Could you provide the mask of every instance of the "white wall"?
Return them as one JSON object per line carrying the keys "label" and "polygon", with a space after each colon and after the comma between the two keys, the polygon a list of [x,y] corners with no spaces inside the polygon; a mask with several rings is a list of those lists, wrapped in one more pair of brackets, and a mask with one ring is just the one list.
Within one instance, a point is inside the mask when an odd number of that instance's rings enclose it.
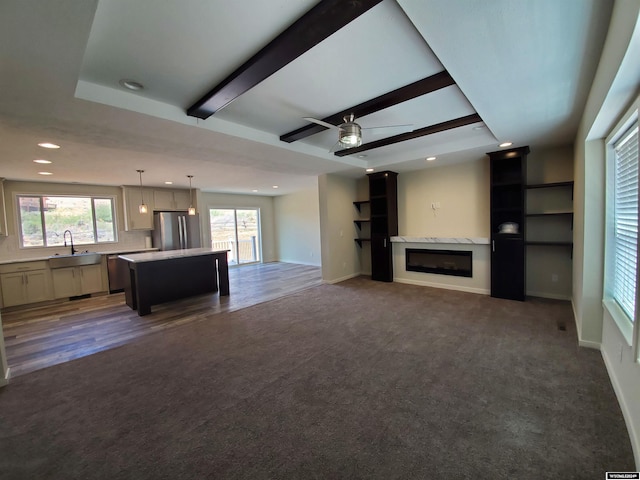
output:
{"label": "white wall", "polygon": [[268,196],[246,195],[201,192],[198,196],[198,208],[202,225],[203,246],[211,246],[211,236],[209,218],[209,209],[214,208],[256,208],[260,210],[261,248],[263,262],[272,262],[278,260],[276,237],[274,205],[274,198]]}
{"label": "white wall", "polygon": [[362,198],[357,198],[358,192],[357,181],[352,179],[330,174],[319,176],[320,222],[322,262],[322,272],[323,280],[328,283],[334,283],[351,278],[360,274],[360,267],[358,247],[354,239],[357,235],[353,221],[355,217],[353,202]]}
{"label": "white wall", "polygon": [[[490,230],[489,213],[489,157],[483,156],[477,160],[448,166],[437,166],[398,175],[398,209],[399,235],[404,236],[441,237],[489,237]],[[431,203],[440,202],[440,208],[434,212],[431,208]]]}
{"label": "white wall", "polygon": [[622,336],[616,323],[602,307],[603,292],[605,179],[605,146],[604,139],[610,132],[611,127],[624,115],[628,106],[638,94],[639,83],[637,50],[640,43],[640,2],[633,0],[616,0],[614,7],[606,41],[597,71],[580,124],[575,144],[574,168],[576,184],[574,202],[575,211],[573,289],[573,301],[580,344],[600,348],[617,395],[630,433],[637,470],[640,466],[640,366],[634,359],[633,347],[628,345]]}
{"label": "white wall", "polygon": [[286,195],[275,197],[274,201],[275,221],[277,236],[277,255],[280,261],[287,262],[321,266],[320,226],[319,196],[318,185],[311,188]]}

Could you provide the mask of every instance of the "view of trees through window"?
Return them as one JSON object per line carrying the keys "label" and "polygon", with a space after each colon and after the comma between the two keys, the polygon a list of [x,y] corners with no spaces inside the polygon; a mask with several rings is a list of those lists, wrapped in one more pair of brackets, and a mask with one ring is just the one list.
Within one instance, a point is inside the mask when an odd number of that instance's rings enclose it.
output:
{"label": "view of trees through window", "polygon": [[60,246],[64,245],[64,230],[72,231],[74,245],[81,245],[115,241],[114,202],[113,198],[56,196],[18,196],[22,246],[29,247]]}
{"label": "view of trees through window", "polygon": [[212,248],[219,250],[228,249],[228,260],[229,264],[251,263],[260,261],[259,215],[259,209],[232,209],[210,209],[210,225]]}

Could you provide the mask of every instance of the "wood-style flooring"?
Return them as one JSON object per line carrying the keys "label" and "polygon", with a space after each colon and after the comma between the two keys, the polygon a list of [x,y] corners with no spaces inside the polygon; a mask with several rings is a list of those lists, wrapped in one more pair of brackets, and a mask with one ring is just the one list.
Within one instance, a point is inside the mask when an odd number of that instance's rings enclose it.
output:
{"label": "wood-style flooring", "polygon": [[236,310],[281,297],[322,283],[320,267],[276,262],[230,268],[230,296],[221,297],[217,294],[199,296],[154,306],[151,314],[141,317],[125,304],[124,293],[105,295],[50,305],[33,307],[3,312],[2,319],[7,359],[13,377],[125,344],[149,333],[204,319],[214,314]]}

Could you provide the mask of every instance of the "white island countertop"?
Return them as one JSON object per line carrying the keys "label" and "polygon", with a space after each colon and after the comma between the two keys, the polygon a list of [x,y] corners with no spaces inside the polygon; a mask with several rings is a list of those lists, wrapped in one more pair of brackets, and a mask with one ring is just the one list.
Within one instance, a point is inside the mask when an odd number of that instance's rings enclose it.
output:
{"label": "white island countertop", "polygon": [[391,236],[390,241],[397,243],[420,243],[443,244],[469,244],[488,245],[490,242],[489,238],[479,237],[420,237],[398,236]]}
{"label": "white island countertop", "polygon": [[189,249],[172,250],[141,253],[126,255],[119,255],[119,258],[129,262],[136,263],[149,262],[188,257],[197,256],[201,256],[227,252],[230,250],[215,250],[211,248],[193,248]]}

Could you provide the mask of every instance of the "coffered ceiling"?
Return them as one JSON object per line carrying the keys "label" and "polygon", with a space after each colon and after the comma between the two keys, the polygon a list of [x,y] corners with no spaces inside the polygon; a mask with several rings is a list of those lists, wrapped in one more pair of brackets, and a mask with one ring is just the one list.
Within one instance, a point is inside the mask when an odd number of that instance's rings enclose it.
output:
{"label": "coffered ceiling", "polygon": [[[145,183],[188,185],[187,174],[194,174],[194,185],[204,190],[239,193],[282,194],[315,183],[317,175],[332,172],[361,177],[366,167],[407,171],[426,167],[425,156],[437,156],[436,165],[477,159],[504,141],[539,148],[572,143],[605,36],[612,2],[597,0],[396,0],[296,0],[244,0],[238,3],[221,0],[53,0],[6,0],[0,3],[0,157],[0,177],[24,180],[43,180],[33,159],[45,156],[51,160],[49,181],[119,185],[137,183],[136,169],[145,169]],[[355,113],[363,132],[363,147],[351,150],[336,148],[337,130],[327,129],[293,140],[288,134],[309,125],[306,116],[337,123],[345,112]],[[209,91],[222,91],[224,98],[211,112],[199,111],[199,102]],[[296,22],[312,10],[324,14],[295,31]],[[44,151],[35,144],[48,140],[62,145],[58,151]],[[129,90],[122,85],[124,79],[140,83],[143,90]],[[332,31],[323,31],[334,22],[344,22]]]}

